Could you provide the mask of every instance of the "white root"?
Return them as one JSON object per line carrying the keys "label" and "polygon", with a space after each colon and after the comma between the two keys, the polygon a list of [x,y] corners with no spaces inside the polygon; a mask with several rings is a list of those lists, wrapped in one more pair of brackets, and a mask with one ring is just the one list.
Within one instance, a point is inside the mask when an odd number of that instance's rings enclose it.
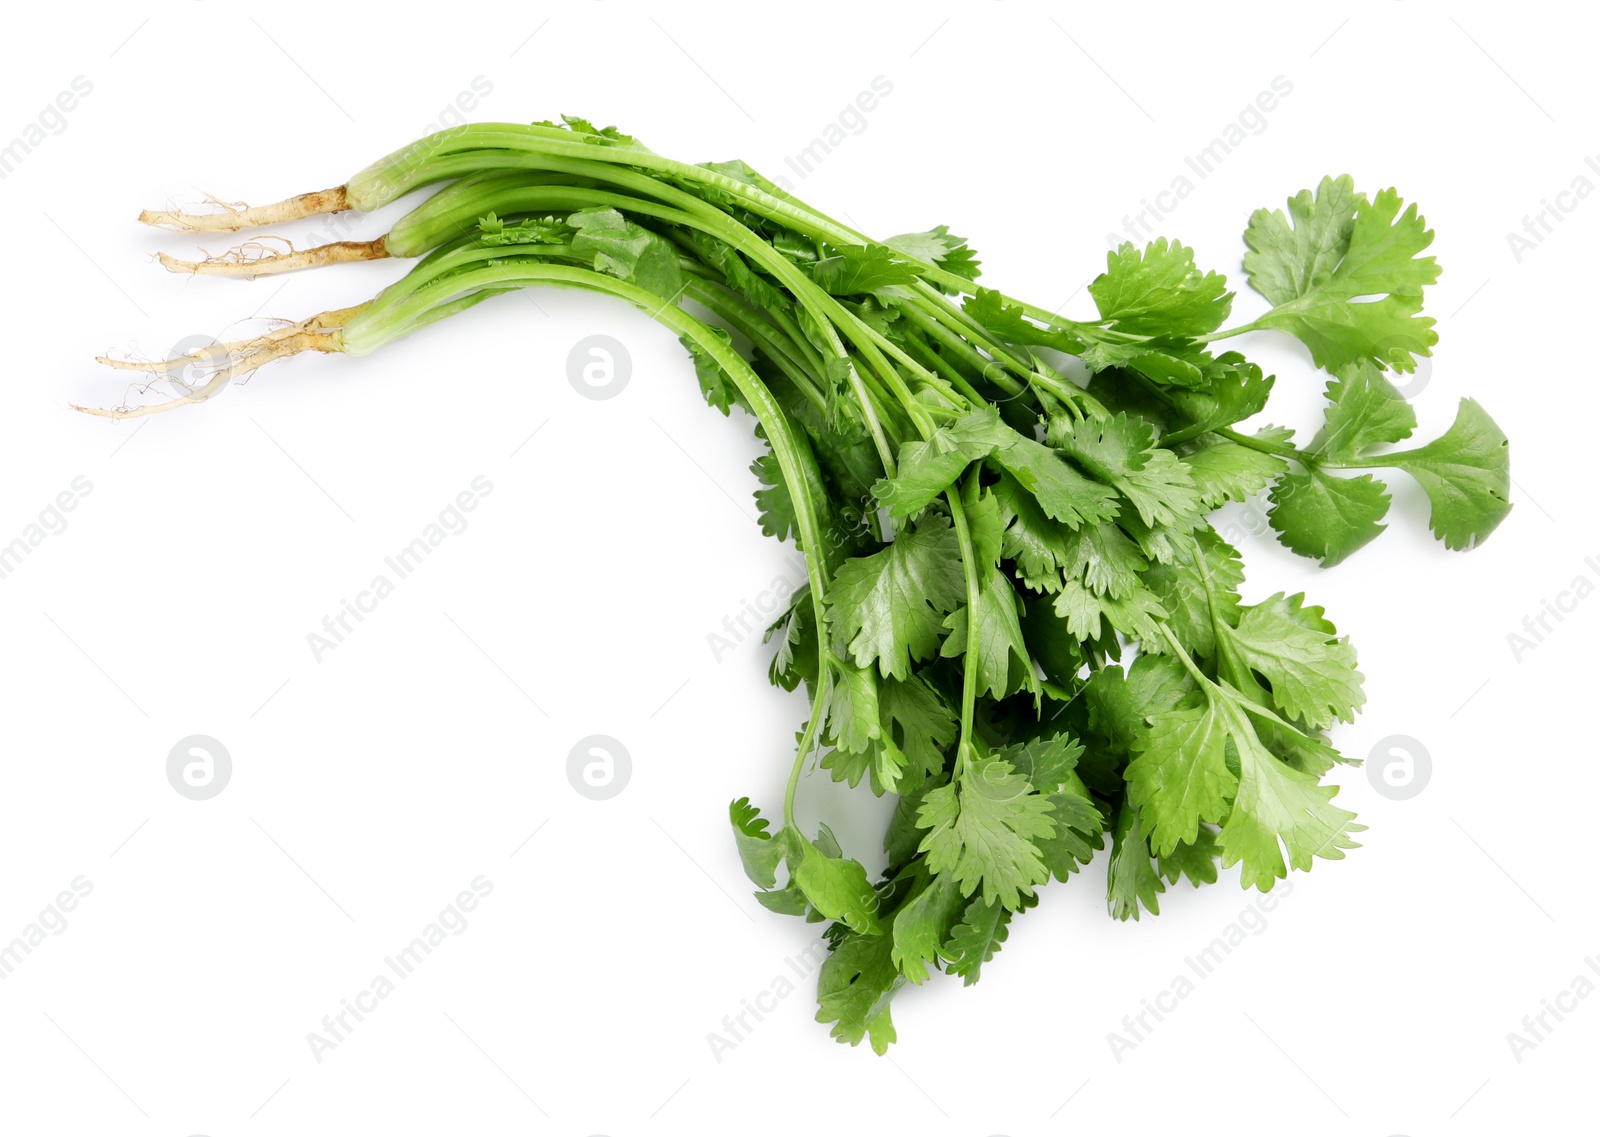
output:
{"label": "white root", "polygon": [[348,320],[365,308],[366,304],[324,312],[304,320],[287,324],[251,339],[207,346],[173,359],[156,361],[134,361],[99,357],[98,361],[116,369],[141,371],[153,376],[137,388],[142,395],[150,392],[155,382],[171,373],[193,365],[211,376],[204,385],[166,402],[133,407],[97,408],[72,404],[73,409],[96,416],[120,419],[142,417],[205,401],[221,391],[232,380],[243,377],[273,361],[306,351],[341,352],[336,333]]}
{"label": "white root", "polygon": [[221,254],[209,255],[202,261],[185,261],[160,252],[159,262],[170,271],[180,273],[253,277],[333,264],[382,259],[389,256],[383,237],[363,242],[335,242],[296,252],[288,239],[268,236],[242,244]]}
{"label": "white root", "polygon": [[242,203],[227,203],[207,194],[207,199],[218,209],[203,213],[191,213],[178,210],[142,211],[139,217],[141,223],[183,232],[223,232],[258,226],[280,224],[308,217],[345,211],[351,208],[344,185],[332,189],[303,194],[267,206],[252,207]]}

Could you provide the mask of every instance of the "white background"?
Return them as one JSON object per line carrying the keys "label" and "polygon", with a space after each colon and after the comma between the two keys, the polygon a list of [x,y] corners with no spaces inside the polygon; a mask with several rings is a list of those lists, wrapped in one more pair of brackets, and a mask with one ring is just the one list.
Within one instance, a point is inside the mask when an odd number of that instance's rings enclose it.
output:
{"label": "white background", "polygon": [[[1518,263],[1506,237],[1577,177],[1600,145],[1590,57],[1596,29],[1577,6],[908,6],[643,7],[596,3],[456,6],[34,6],[9,17],[0,140],[21,132],[79,74],[94,91],[0,183],[8,258],[8,407],[0,419],[0,544],[18,535],[80,474],[94,489],[0,586],[8,732],[0,797],[0,941],[18,934],[80,873],[94,891],[0,986],[0,1128],[37,1134],[682,1133],[729,1130],[1043,1134],[1105,1129],[1421,1135],[1545,1130],[1590,1105],[1600,999],[1591,997],[1518,1063],[1506,1038],[1600,954],[1593,881],[1595,598],[1517,662],[1506,637],[1581,574],[1600,583],[1588,434],[1598,407],[1592,364],[1594,197]],[[310,357],[271,367],[200,408],[121,425],[71,413],[68,401],[117,403],[123,379],[91,362],[106,349],[160,357],[186,336],[221,335],[249,314],[295,317],[364,299],[406,268],[392,261],[251,282],[170,276],[153,252],[194,253],[196,241],[135,226],[136,210],[205,193],[257,202],[331,185],[428,129],[478,76],[493,85],[471,117],[522,121],[578,112],[694,162],[738,156],[775,175],[879,75],[894,91],[796,190],[821,208],[880,235],[945,223],[972,239],[994,284],[1080,315],[1112,233],[1280,74],[1294,91],[1161,226],[1242,286],[1240,233],[1249,213],[1335,172],[1422,203],[1445,274],[1427,300],[1442,339],[1416,404],[1426,438],[1448,425],[1460,396],[1479,397],[1513,440],[1516,510],[1482,550],[1452,555],[1426,535],[1426,501],[1398,474],[1389,533],[1328,572],[1260,536],[1244,539],[1249,597],[1305,588],[1358,644],[1369,704],[1335,741],[1358,758],[1398,733],[1432,756],[1432,780],[1410,801],[1388,801],[1355,769],[1339,797],[1369,824],[1362,849],[1297,879],[1268,922],[1120,1063],[1106,1040],[1252,901],[1236,882],[1167,894],[1161,917],[1120,925],[1104,915],[1102,866],[1050,888],[973,989],[946,979],[896,998],[900,1042],[886,1059],[835,1044],[815,1022],[811,980],[718,1063],[705,1040],[811,941],[815,928],[759,910],[738,868],[724,810],[734,795],[777,805],[804,703],[766,685],[766,650],[752,640],[715,661],[706,637],[790,566],[753,522],[750,423],[707,411],[674,337],[624,306],[562,294],[504,298],[368,358]],[[480,473],[495,487],[458,533],[319,664],[305,639]],[[480,873],[495,889],[454,936],[319,1063],[306,1039]],[[1321,384],[1296,344],[1254,336],[1241,346],[1280,375],[1270,419],[1313,428]],[[883,806],[812,777],[800,803],[873,868]],[[233,781],[212,801],[186,801],[166,781],[168,749],[195,732],[221,739],[234,759]],[[571,345],[597,331],[618,337],[634,362],[630,385],[608,402],[581,398],[565,378]],[[596,732],[626,745],[634,774],[615,799],[586,801],[567,782],[568,750]],[[351,230],[372,238],[401,214],[394,207]]]}

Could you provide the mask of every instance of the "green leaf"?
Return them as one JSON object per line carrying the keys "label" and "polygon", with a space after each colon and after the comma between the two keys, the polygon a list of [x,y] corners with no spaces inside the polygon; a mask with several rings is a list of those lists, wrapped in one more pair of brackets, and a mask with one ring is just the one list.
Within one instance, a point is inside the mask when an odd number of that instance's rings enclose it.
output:
{"label": "green leaf", "polygon": [[[1187,468],[1204,510],[1214,509],[1226,501],[1243,501],[1266,487],[1275,478],[1288,470],[1287,462],[1282,458],[1213,435],[1181,458]],[[1283,432],[1269,427],[1277,436],[1270,440],[1281,441]],[[1265,431],[1255,437],[1267,437]]]}
{"label": "green leaf", "polygon": [[1109,520],[1119,514],[1115,492],[1078,472],[1055,450],[1018,435],[1010,445],[995,450],[991,460],[1010,475],[1035,498],[1046,515],[1071,527]]}
{"label": "green leaf", "polygon": [[[982,965],[990,961],[1000,950],[1007,938],[1012,911],[1001,905],[974,899],[968,904],[960,922],[953,930],[943,949],[949,973],[961,977],[965,987],[979,981]],[[1026,896],[1017,908],[1024,911],[1037,904],[1037,896]]]}
{"label": "green leaf", "polygon": [[1286,597],[1281,591],[1259,604],[1240,609],[1237,627],[1223,632],[1245,663],[1269,682],[1273,702],[1292,718],[1301,719],[1315,728],[1329,728],[1337,719],[1353,723],[1356,711],[1364,704],[1361,673],[1356,669],[1356,653],[1348,638],[1338,638],[1333,624],[1323,618],[1323,608],[1303,605],[1304,594]]}
{"label": "green leaf", "polygon": [[769,669],[769,680],[776,686],[788,691],[794,691],[801,681],[816,683],[818,656],[814,609],[810,601],[810,586],[806,584],[800,586],[791,597],[787,611],[766,630],[763,639],[764,644],[777,636],[779,645]]}
{"label": "green leaf", "polygon": [[1159,642],[1161,638],[1155,622],[1165,619],[1166,613],[1159,601],[1150,591],[1141,586],[1124,598],[1096,594],[1075,579],[1067,579],[1053,603],[1054,612],[1066,621],[1071,634],[1081,639],[1100,639],[1104,633],[1100,625],[1102,619],[1113,628],[1131,638]]}
{"label": "green leaf", "polygon": [[1139,919],[1141,906],[1152,914],[1159,915],[1158,895],[1165,889],[1156,871],[1140,825],[1139,812],[1131,802],[1125,802],[1118,812],[1113,833],[1113,848],[1108,864],[1107,902],[1110,913],[1116,920]]}
{"label": "green leaf", "polygon": [[1193,699],[1196,684],[1178,659],[1170,655],[1145,654],[1138,655],[1125,674],[1122,668],[1114,665],[1096,671],[1085,688],[1085,697],[1091,726],[1106,737],[1117,757],[1133,754],[1139,739],[1146,731],[1149,717],[1175,710]]}
{"label": "green leaf", "polygon": [[1181,876],[1186,877],[1194,887],[1217,882],[1218,876],[1217,860],[1220,856],[1214,831],[1208,828],[1201,828],[1195,843],[1180,843],[1173,851],[1165,855],[1158,855],[1158,870],[1168,883],[1176,884]]}
{"label": "green leaf", "polygon": [[1110,418],[1086,419],[1070,424],[1062,418],[1052,423],[1051,440],[1098,479],[1116,487],[1134,507],[1146,525],[1166,525],[1198,512],[1201,502],[1185,466],[1170,450],[1157,446],[1153,429],[1148,423],[1122,413]]}
{"label": "green leaf", "polygon": [[967,296],[963,303],[963,311],[976,322],[999,339],[1014,344],[1028,344],[1050,347],[1069,354],[1080,354],[1086,349],[1082,338],[1075,332],[1057,328],[1044,328],[1025,319],[1020,305],[1006,304],[998,292],[980,287],[975,294]]}
{"label": "green leaf", "polygon": [[1002,473],[993,490],[1004,528],[1001,547],[1003,556],[1014,561],[1022,582],[1034,591],[1053,592],[1059,590],[1063,565],[1071,558],[1070,540],[1073,530],[1046,515],[1033,496],[1025,491],[1008,475]]}
{"label": "green leaf", "polygon": [[1289,200],[1289,218],[1281,211],[1256,210],[1244,235],[1249,248],[1243,261],[1250,284],[1276,306],[1253,324],[1284,330],[1304,342],[1317,365],[1333,372],[1361,359],[1401,372],[1415,369],[1414,355],[1428,355],[1437,338],[1432,319],[1419,316],[1423,288],[1437,280],[1440,271],[1435,259],[1418,255],[1432,243],[1433,235],[1413,204],[1400,213],[1401,200],[1393,189],[1381,190],[1373,201],[1354,192],[1351,178],[1324,178],[1314,198],[1308,190]]}
{"label": "green leaf", "polygon": [[917,821],[929,830],[918,849],[927,855],[928,867],[935,873],[950,872],[967,897],[980,888],[984,903],[998,903],[1014,910],[1034,888],[1048,880],[1048,871],[1031,839],[1052,835],[1051,806],[1044,797],[1033,792],[1026,779],[1015,773],[1009,763],[996,757],[969,756],[965,773],[958,782],[939,787],[925,795]]}
{"label": "green leaf", "polygon": [[1424,447],[1392,456],[1392,464],[1407,472],[1420,483],[1433,505],[1429,528],[1452,550],[1467,549],[1487,538],[1511,511],[1508,438],[1474,399],[1462,399],[1455,421],[1446,433]]}
{"label": "green leaf", "polygon": [[758,507],[762,532],[766,535],[781,540],[799,536],[799,527],[792,498],[775,455],[769,451],[757,458],[750,468],[764,487],[753,493]]}
{"label": "green leaf", "polygon": [[[633,145],[635,141],[632,136],[622,133],[614,126],[597,128],[589,121],[580,117],[563,114],[561,118],[567,127],[574,132],[590,136],[584,141],[606,145]],[[547,122],[535,125],[556,125]]]}
{"label": "green leaf", "polygon": [[747,877],[761,889],[773,889],[776,885],[776,868],[786,855],[787,841],[768,831],[769,823],[746,796],[729,803],[729,813],[740,858]]}
{"label": "green leaf", "polygon": [[1094,526],[1083,526],[1067,537],[1061,567],[1066,577],[1084,583],[1091,591],[1108,595],[1114,599],[1126,599],[1140,588],[1140,574],[1150,564],[1139,548],[1118,526],[1102,523]]}
{"label": "green leaf", "polygon": [[845,561],[836,573],[828,603],[828,618],[833,634],[846,643],[858,666],[867,667],[876,659],[883,675],[905,680],[910,674],[912,660],[926,659],[936,652],[943,637],[943,616],[965,600],[965,584],[958,542],[947,518],[931,514],[914,528],[901,532],[889,546],[871,555]]}
{"label": "green leaf", "polygon": [[830,741],[840,749],[853,754],[865,754],[881,733],[877,675],[867,666],[853,666],[847,661],[836,661],[834,667],[835,680],[828,708],[828,729]]}
{"label": "green leaf", "polygon": [[1226,278],[1214,272],[1202,274],[1196,267],[1192,249],[1160,237],[1141,251],[1128,242],[1107,255],[1108,270],[1088,286],[1102,318],[1115,324],[1118,331],[1147,336],[1199,336],[1218,329],[1231,308],[1232,294],[1227,291]]}
{"label": "green leaf", "polygon": [[[737,387],[715,358],[696,341],[684,335],[679,341],[690,353],[702,392],[709,405],[727,417],[732,406],[744,406],[744,400]],[[732,341],[727,332],[719,328],[712,328],[711,332],[731,348]]]}
{"label": "green leaf", "polygon": [[591,259],[595,270],[617,276],[667,300],[675,300],[683,285],[676,249],[665,239],[627,219],[615,209],[604,208],[575,212],[568,217],[568,224],[577,230],[571,242],[575,255]]}
{"label": "green leaf", "polygon": [[908,442],[902,449],[896,478],[874,485],[874,497],[897,518],[915,515],[948,489],[972,461],[988,457],[1033,496],[1046,516],[1072,526],[1110,519],[1117,511],[1114,492],[1082,475],[1053,450],[1023,436],[1000,420],[997,409],[987,406],[935,431],[928,440]]}
{"label": "green leaf", "polygon": [[811,905],[827,919],[836,920],[863,934],[878,935],[884,931],[877,915],[877,897],[862,866],[854,860],[828,855],[820,846],[825,842],[837,847],[830,836],[813,844],[791,830],[789,863],[793,882],[804,894]]}
{"label": "green leaf", "polygon": [[1084,753],[1084,745],[1069,734],[1063,733],[1008,747],[999,752],[1041,794],[1051,803],[1054,832],[1048,838],[1037,838],[1034,842],[1052,876],[1063,882],[1090,860],[1101,844],[1100,837],[1104,820],[1076,770],[1077,763]]}
{"label": "green leaf", "polygon": [[1237,618],[1240,601],[1238,590],[1244,579],[1243,563],[1238,552],[1208,527],[1196,532],[1194,540],[1178,545],[1178,554],[1165,564],[1156,564],[1143,573],[1143,580],[1168,615],[1168,624],[1183,646],[1201,656],[1208,657],[1215,653],[1213,620],[1231,623]]}
{"label": "green leaf", "polygon": [[879,703],[882,715],[882,734],[904,754],[909,767],[930,775],[942,770],[944,763],[944,751],[957,737],[959,726],[955,713],[921,677],[913,676],[907,680],[883,679],[879,687]]}
{"label": "green leaf", "polygon": [[549,215],[542,219],[529,217],[520,222],[508,225],[491,212],[479,220],[478,244],[487,247],[550,244],[558,244],[570,241],[573,229],[564,221]]}
{"label": "green leaf", "polygon": [[[977,693],[980,698],[987,692],[999,700],[1022,689],[1038,696],[1039,689],[1026,642],[1021,629],[1018,600],[1008,578],[998,573],[991,573],[980,594],[978,625],[977,666]],[[940,651],[941,657],[956,658],[970,649],[967,640],[967,609],[964,605],[945,618],[945,627],[951,630]]]}
{"label": "green leaf", "polygon": [[[1320,785],[1315,777],[1288,766],[1266,750],[1235,702],[1218,703],[1239,756],[1240,774],[1234,805],[1218,836],[1225,868],[1242,862],[1242,885],[1268,891],[1276,880],[1287,875],[1288,867],[1309,871],[1314,858],[1343,859],[1345,849],[1357,847],[1350,834],[1365,828],[1354,823],[1354,814],[1331,804],[1339,788]],[[1287,868],[1283,854],[1285,848],[1289,854]]]}
{"label": "green leaf", "polygon": [[1155,715],[1136,743],[1138,754],[1125,770],[1129,800],[1137,807],[1148,832],[1151,847],[1158,855],[1170,853],[1181,843],[1196,841],[1201,822],[1219,822],[1226,816],[1237,782],[1225,759],[1229,722],[1220,714],[1214,702]]}
{"label": "green leaf", "polygon": [[938,429],[927,439],[908,442],[900,449],[896,478],[878,481],[873,490],[876,500],[898,520],[917,514],[948,490],[972,462],[988,456],[998,447],[1009,445],[1021,436],[1000,420],[996,408],[986,407]]}
{"label": "green leaf", "polygon": [[847,246],[833,250],[834,254],[802,266],[802,270],[823,290],[834,296],[849,296],[868,293],[880,288],[913,284],[920,278],[921,270],[914,264],[895,256],[892,250],[881,245]]}
{"label": "green leaf", "polygon": [[1340,479],[1312,466],[1305,472],[1282,475],[1269,492],[1269,521],[1285,545],[1301,555],[1320,559],[1325,568],[1337,564],[1381,533],[1387,527],[1380,523],[1387,511],[1390,499],[1384,484],[1369,474]]}
{"label": "green leaf", "polygon": [[892,959],[893,941],[891,936],[848,933],[839,938],[819,972],[817,1022],[832,1023],[831,1037],[854,1046],[868,1038],[874,1051],[881,1056],[897,1038],[890,1012],[891,998],[906,981]]}
{"label": "green leaf", "polygon": [[1410,436],[1416,425],[1415,412],[1405,399],[1370,361],[1360,360],[1345,366],[1327,386],[1326,397],[1329,403],[1324,426],[1313,440],[1311,453],[1336,459],[1354,457],[1376,444],[1398,442]]}
{"label": "green leaf", "polygon": [[951,234],[947,226],[941,225],[924,232],[897,235],[886,239],[883,244],[916,260],[936,264],[942,269],[974,282],[979,275],[980,264],[965,238]]}
{"label": "green leaf", "polygon": [[927,964],[937,962],[959,916],[967,905],[954,879],[948,874],[936,875],[895,913],[892,929],[892,957],[897,967],[912,983],[920,985],[928,978]]}

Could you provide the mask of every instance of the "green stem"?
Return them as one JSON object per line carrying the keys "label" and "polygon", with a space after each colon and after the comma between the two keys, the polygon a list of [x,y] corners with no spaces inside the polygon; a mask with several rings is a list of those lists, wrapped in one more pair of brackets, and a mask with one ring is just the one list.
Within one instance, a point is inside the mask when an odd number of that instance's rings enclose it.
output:
{"label": "green stem", "polygon": [[794,802],[805,762],[816,744],[823,719],[828,691],[831,681],[831,673],[825,670],[819,673],[816,690],[813,695],[809,718],[797,746],[797,751],[787,782],[783,804],[784,825],[795,828]]}
{"label": "green stem", "polygon": [[[962,701],[958,759],[954,781],[965,771],[975,715],[980,622],[981,584],[979,579],[976,551],[958,488],[953,487],[946,495],[960,550],[967,597],[967,640],[963,657]],[[969,482],[977,476],[975,472],[969,476]]]}

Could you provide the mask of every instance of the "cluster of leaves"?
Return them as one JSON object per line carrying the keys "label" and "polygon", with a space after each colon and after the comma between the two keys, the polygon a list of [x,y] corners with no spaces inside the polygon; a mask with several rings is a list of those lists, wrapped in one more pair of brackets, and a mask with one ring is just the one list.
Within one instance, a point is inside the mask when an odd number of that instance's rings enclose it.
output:
{"label": "cluster of leaves", "polygon": [[[1165,239],[1115,250],[1089,289],[1096,317],[1067,320],[979,285],[976,253],[946,226],[872,242],[814,211],[738,161],[692,168],[664,161],[618,132],[569,117],[564,128],[540,123],[516,171],[488,172],[438,196],[453,208],[479,189],[508,210],[435,249],[361,317],[427,322],[530,278],[518,265],[559,264],[546,278],[623,294],[679,329],[709,404],[752,411],[771,450],[754,464],[762,530],[805,550],[811,577],[771,629],[773,683],[813,700],[781,812],[772,822],[744,797],[729,807],[737,850],[765,908],[827,924],[818,1016],[839,1040],[883,1051],[894,1038],[892,996],[943,971],[972,984],[1049,881],[1067,882],[1105,848],[1107,909],[1120,921],[1156,912],[1167,885],[1209,883],[1236,866],[1244,887],[1262,889],[1320,859],[1341,859],[1361,828],[1324,779],[1342,761],[1327,733],[1364,703],[1354,648],[1302,594],[1245,602],[1243,560],[1207,520],[1218,507],[1264,493],[1283,544],[1331,566],[1381,532],[1390,496],[1371,468],[1406,472],[1432,500],[1431,530],[1452,550],[1483,541],[1509,512],[1507,440],[1476,401],[1463,400],[1453,427],[1422,447],[1392,451],[1418,424],[1388,374],[1412,370],[1437,339],[1421,299],[1438,274],[1425,221],[1390,189],[1369,198],[1338,177],[1249,219],[1243,271],[1270,308],[1250,322],[1224,328],[1236,298],[1223,274],[1199,269],[1189,248]],[[1265,409],[1275,379],[1221,340],[1267,329],[1295,336],[1326,375],[1326,421],[1303,447],[1286,428],[1244,426]],[[794,792],[807,765],[896,800],[876,875],[843,851],[828,826],[801,827]],[[528,200],[574,202],[566,211],[516,207],[516,187],[546,143],[555,149]],[[1079,358],[1092,375],[1085,387],[1058,371],[1060,351]],[[680,305],[711,313],[715,327],[682,316]]]}
{"label": "cluster of leaves", "polygon": [[[1434,340],[1420,307],[1421,288],[1437,276],[1421,220],[1389,191],[1368,202],[1340,179],[1291,201],[1291,216],[1258,212],[1247,235],[1249,282],[1275,306],[1250,326],[1291,332],[1329,372],[1327,422],[1303,451],[1278,427],[1242,435],[1231,428],[1262,411],[1274,381],[1237,353],[1210,349],[1234,299],[1220,274],[1199,272],[1188,249],[1166,241],[1114,251],[1090,291],[1101,316],[1095,323],[1036,322],[992,291],[970,292],[963,311],[1004,347],[1065,349],[1090,363],[1097,409],[1043,398],[1024,413],[1000,395],[899,448],[896,473],[871,487],[896,536],[834,566],[823,638],[834,645],[824,767],[836,778],[899,796],[880,880],[840,855],[826,828],[813,844],[790,824],[774,832],[745,798],[730,807],[736,842],[763,905],[827,922],[833,952],[821,975],[819,1016],[840,1040],[885,1048],[894,1038],[891,996],[941,969],[973,983],[1047,881],[1065,881],[1107,844],[1107,908],[1119,920],[1156,912],[1167,884],[1208,884],[1237,864],[1243,885],[1266,890],[1290,871],[1344,856],[1360,826],[1321,779],[1342,759],[1324,733],[1364,702],[1354,649],[1301,594],[1244,603],[1242,559],[1205,521],[1211,509],[1268,490],[1273,524],[1288,547],[1332,565],[1377,534],[1389,497],[1370,473],[1344,478],[1332,471],[1379,464],[1411,473],[1433,501],[1432,529],[1452,549],[1482,541],[1508,512],[1506,441],[1475,401],[1465,400],[1455,426],[1428,446],[1374,458],[1373,450],[1409,437],[1416,417],[1384,372],[1409,369]],[[942,353],[953,370],[964,360],[903,317],[904,285],[887,259],[854,266],[881,329],[919,358]],[[778,623],[777,681],[820,681],[798,661],[819,636],[801,596]],[[977,562],[979,617],[971,621],[952,503],[959,502]],[[974,730],[961,738],[962,660],[973,652]],[[884,243],[927,261],[945,230]]]}

